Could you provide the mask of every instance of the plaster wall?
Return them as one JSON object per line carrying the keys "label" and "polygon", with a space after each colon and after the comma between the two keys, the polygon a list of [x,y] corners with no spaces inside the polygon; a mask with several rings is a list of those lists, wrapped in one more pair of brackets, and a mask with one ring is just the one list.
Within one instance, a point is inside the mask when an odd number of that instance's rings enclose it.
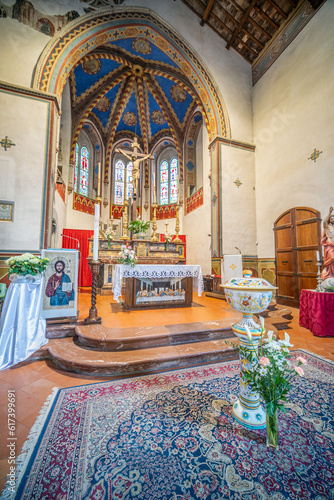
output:
{"label": "plaster wall", "polygon": [[202,127],[203,155],[203,205],[186,215],[183,219],[183,231],[180,232],[187,235],[187,264],[192,265],[201,265],[203,275],[211,274],[211,192],[210,181],[208,176],[210,171],[210,158],[208,149],[209,141],[208,135],[206,127]]}
{"label": "plaster wall", "polygon": [[[235,247],[239,248],[243,255],[253,256],[257,254],[256,237],[255,194],[255,157],[254,152],[230,145],[221,144],[221,186],[222,248],[222,254],[239,254]],[[234,182],[237,178],[243,183],[238,187]]]}
{"label": "plaster wall", "polygon": [[31,88],[34,68],[44,47],[49,42],[50,37],[27,26],[14,19],[6,18],[0,18],[0,42],[1,46],[0,57],[0,80],[9,83]]}
{"label": "plaster wall", "polygon": [[[333,90],[334,72],[334,39],[333,35],[334,13],[334,2],[328,0],[298,36],[254,87],[254,122],[256,153],[256,201],[258,252],[260,258],[274,258],[274,237],[272,228],[277,217],[286,210],[300,205],[320,210],[322,219],[326,216],[330,207],[334,204],[333,188],[334,184],[333,158],[334,154],[333,128],[334,118],[334,94]],[[322,152],[316,162],[309,159],[315,148]]]}
{"label": "plaster wall", "polygon": [[[0,154],[0,199],[6,201],[15,201],[14,216],[14,222],[0,222],[0,250],[25,250],[40,251],[41,221],[43,217],[42,208],[42,199],[44,192],[44,178],[46,166],[46,149],[48,118],[48,103],[0,91],[0,121],[5,125],[4,134],[16,144],[6,151],[1,147]],[[16,120],[8,118],[14,115]]]}

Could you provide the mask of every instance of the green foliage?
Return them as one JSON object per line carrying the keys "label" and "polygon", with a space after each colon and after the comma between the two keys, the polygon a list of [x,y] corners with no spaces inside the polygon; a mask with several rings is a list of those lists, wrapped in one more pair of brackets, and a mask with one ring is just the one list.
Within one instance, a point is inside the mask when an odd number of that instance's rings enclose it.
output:
{"label": "green foliage", "polygon": [[139,218],[136,220],[134,220],[129,223],[129,230],[133,232],[134,234],[145,233],[149,228],[151,221],[144,222]]}
{"label": "green foliage", "polygon": [[42,258],[33,255],[29,253],[26,253],[19,256],[9,258],[6,262],[7,265],[9,265],[9,275],[14,274],[25,276],[29,274],[34,275],[41,273],[45,270],[48,264],[49,260],[48,258]]}

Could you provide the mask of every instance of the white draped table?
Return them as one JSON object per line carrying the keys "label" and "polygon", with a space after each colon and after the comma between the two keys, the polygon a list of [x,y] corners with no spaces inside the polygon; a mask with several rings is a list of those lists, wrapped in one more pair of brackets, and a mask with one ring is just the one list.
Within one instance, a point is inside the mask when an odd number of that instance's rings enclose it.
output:
{"label": "white draped table", "polygon": [[26,359],[42,346],[48,342],[45,336],[46,325],[46,321],[40,317],[43,289],[43,280],[40,278],[33,281],[28,279],[11,283],[5,298],[0,323],[0,370],[3,370],[20,362]]}
{"label": "white draped table", "polygon": [[116,300],[121,296],[122,278],[136,278],[140,279],[145,278],[193,278],[193,285],[199,297],[203,293],[204,287],[202,273],[200,265],[137,265],[134,267],[122,264],[117,264],[113,266],[113,286],[112,288],[114,301]]}

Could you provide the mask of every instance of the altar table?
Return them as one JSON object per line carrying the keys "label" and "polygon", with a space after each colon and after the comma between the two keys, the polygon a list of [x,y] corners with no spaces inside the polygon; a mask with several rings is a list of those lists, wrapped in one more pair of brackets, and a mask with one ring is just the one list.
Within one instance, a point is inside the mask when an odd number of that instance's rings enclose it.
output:
{"label": "altar table", "polygon": [[313,290],[307,290],[305,289],[301,291],[300,302],[300,313],[299,324],[304,327],[309,329],[315,336],[334,336],[334,293],[322,292],[317,292]]}
{"label": "altar table", "polygon": [[193,266],[189,265],[137,265],[134,267],[127,265],[119,264],[113,266],[113,296],[115,300],[119,299],[121,293],[122,279],[125,278],[125,298],[124,305],[129,308],[144,307],[152,307],[156,308],[169,306],[170,307],[179,306],[190,307],[192,300],[192,285],[200,297],[204,288],[201,266],[197,265]]}

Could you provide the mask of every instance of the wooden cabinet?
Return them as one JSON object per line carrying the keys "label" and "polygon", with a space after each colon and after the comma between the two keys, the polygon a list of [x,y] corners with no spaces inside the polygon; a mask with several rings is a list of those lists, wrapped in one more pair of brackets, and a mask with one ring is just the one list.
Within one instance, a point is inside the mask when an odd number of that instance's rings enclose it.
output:
{"label": "wooden cabinet", "polygon": [[320,213],[314,209],[303,207],[298,207],[289,210],[280,215],[274,224],[275,241],[276,272],[278,289],[277,298],[277,303],[298,307],[300,294],[302,289],[315,289],[317,285],[317,267],[316,263],[317,259],[316,252],[321,249],[320,242],[320,234],[321,230],[320,223]]}

